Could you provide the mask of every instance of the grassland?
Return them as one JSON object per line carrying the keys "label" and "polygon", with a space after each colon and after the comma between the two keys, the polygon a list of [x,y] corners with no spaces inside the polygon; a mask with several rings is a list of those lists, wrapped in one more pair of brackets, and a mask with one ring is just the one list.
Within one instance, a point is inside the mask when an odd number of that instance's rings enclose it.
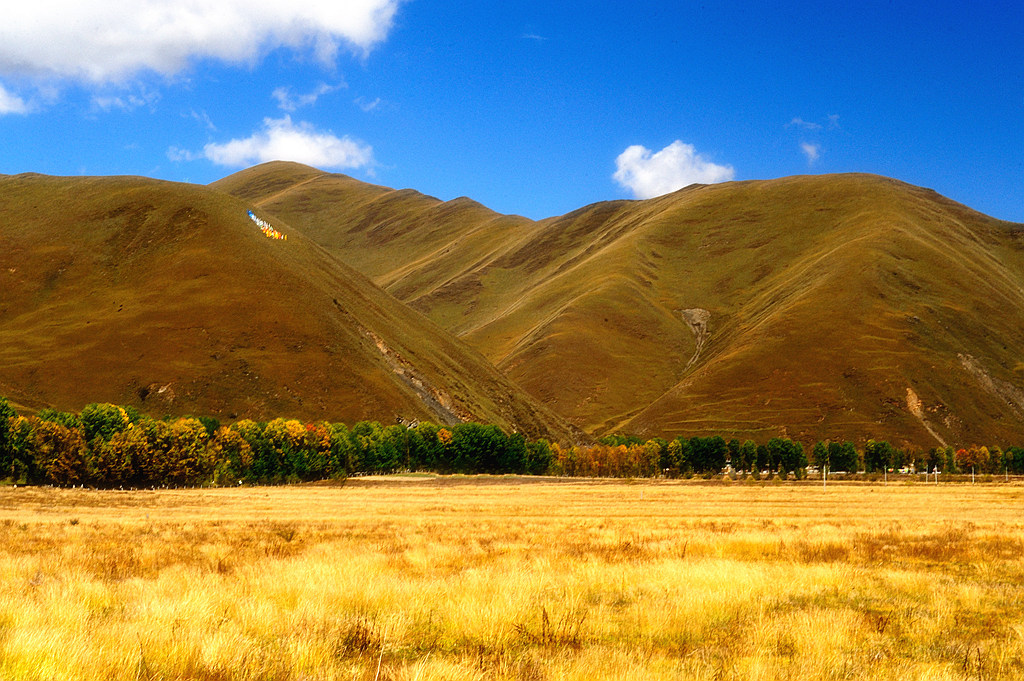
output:
{"label": "grassland", "polygon": [[813,485],[744,483],[539,481],[517,478],[413,478],[354,479],[342,487],[318,486],[129,492],[16,488],[0,489],[0,678],[9,679],[763,679],[1010,679],[1024,676],[1024,487],[1013,485]]}

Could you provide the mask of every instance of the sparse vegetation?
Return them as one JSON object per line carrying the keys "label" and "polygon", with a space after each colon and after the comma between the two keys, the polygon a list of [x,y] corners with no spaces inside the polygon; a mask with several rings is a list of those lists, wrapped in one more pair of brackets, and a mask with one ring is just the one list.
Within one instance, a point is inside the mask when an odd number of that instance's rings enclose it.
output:
{"label": "sparse vegetation", "polygon": [[828,488],[769,484],[708,486],[697,481],[625,482],[535,481],[530,478],[400,477],[350,479],[344,486],[127,492],[25,488],[0,488],[0,604],[3,614],[0,678],[69,681],[101,679],[346,679],[747,679],[1010,680],[1024,675],[1024,653],[1019,604],[1024,596],[1024,525],[1019,516],[1021,488],[1014,486],[835,485]]}

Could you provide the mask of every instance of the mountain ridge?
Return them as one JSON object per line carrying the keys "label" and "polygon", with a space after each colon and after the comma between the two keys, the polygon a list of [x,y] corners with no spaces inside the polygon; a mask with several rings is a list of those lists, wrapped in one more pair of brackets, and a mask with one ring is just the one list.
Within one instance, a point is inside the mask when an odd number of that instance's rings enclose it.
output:
{"label": "mountain ridge", "polygon": [[6,247],[0,258],[5,296],[0,308],[0,389],[21,405],[80,409],[86,401],[110,401],[174,413],[201,413],[225,418],[290,416],[342,420],[428,419],[443,422],[485,420],[538,437],[544,435],[573,440],[573,430],[497,372],[485,359],[422,316],[400,304],[275,215],[255,211],[289,237],[287,241],[266,239],[246,214],[248,203],[207,187],[139,178],[52,178],[44,176],[11,176],[0,179],[0,234]]}
{"label": "mountain ridge", "polygon": [[[488,420],[532,436],[547,435],[568,443],[617,431],[649,436],[720,434],[762,440],[780,434],[805,441],[882,439],[913,446],[1024,442],[1024,226],[990,218],[925,188],[874,175],[849,174],[696,185],[653,199],[604,201],[542,220],[499,214],[464,196],[446,202],[410,189],[391,189],[293,163],[273,162],[241,171],[205,187],[136,177],[56,178],[35,174],[0,176],[0,286],[0,389],[21,406],[81,408],[83,401],[114,401],[173,412],[344,419]],[[289,237],[287,241],[266,240],[246,214],[249,209]]]}
{"label": "mountain ridge", "polygon": [[[784,432],[807,439],[883,437],[917,444],[962,438],[1024,438],[1020,416],[992,385],[1021,386],[1015,356],[1024,351],[1013,330],[1024,323],[1024,260],[1021,255],[1021,226],[990,218],[927,189],[865,173],[695,185],[650,200],[603,202],[539,221],[499,215],[477,205],[442,201],[416,193],[397,196],[324,172],[313,181],[258,199],[265,210],[284,217],[397,297],[469,343],[526,390],[593,435],[624,428],[646,435],[685,432],[764,436]],[[701,347],[684,310],[702,318]],[[228,191],[247,182],[233,176],[213,184]],[[837,340],[830,326],[857,338]],[[271,168],[243,170],[252,178]]]}

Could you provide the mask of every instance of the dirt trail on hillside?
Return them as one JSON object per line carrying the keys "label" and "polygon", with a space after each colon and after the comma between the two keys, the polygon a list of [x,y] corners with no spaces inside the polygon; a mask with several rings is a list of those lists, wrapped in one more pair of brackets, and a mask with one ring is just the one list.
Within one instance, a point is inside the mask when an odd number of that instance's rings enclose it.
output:
{"label": "dirt trail on hillside", "polygon": [[977,359],[970,355],[960,353],[958,357],[962,365],[979,383],[986,391],[1004,401],[1019,419],[1024,419],[1024,393],[1011,383],[992,377],[985,369]]}
{"label": "dirt trail on hillside", "polygon": [[693,333],[695,338],[695,350],[693,355],[688,362],[684,370],[688,369],[696,363],[705,347],[708,336],[708,323],[712,314],[707,310],[700,308],[685,309],[680,311],[683,318]]}
{"label": "dirt trail on hillside", "polygon": [[907,387],[906,401],[908,410],[917,418],[918,418],[924,427],[939,443],[942,447],[948,447],[947,442],[935,432],[925,417],[922,403],[919,397],[912,388]]}
{"label": "dirt trail on hillside", "polygon": [[290,185],[283,189],[269,196],[260,199],[254,203],[255,206],[262,207],[280,197],[316,180],[321,179],[322,176],[315,176],[294,184]]}

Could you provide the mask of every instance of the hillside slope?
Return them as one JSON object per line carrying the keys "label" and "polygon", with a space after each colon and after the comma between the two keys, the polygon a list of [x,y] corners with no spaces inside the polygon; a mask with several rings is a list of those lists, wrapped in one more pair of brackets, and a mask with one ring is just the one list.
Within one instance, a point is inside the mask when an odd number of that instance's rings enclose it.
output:
{"label": "hillside slope", "polygon": [[381,290],[279,218],[255,211],[289,239],[267,239],[246,214],[252,205],[206,187],[135,178],[62,178],[24,175],[0,177],[0,335],[0,391],[24,406],[78,409],[91,400],[132,404],[154,414],[206,413],[226,418],[291,416],[312,419],[392,421],[396,417],[448,422],[469,419],[495,423],[536,436],[571,437],[565,423],[511,383],[476,352]]}
{"label": "hillside slope", "polygon": [[876,437],[916,445],[1024,441],[1024,241],[1020,226],[993,220],[922,188],[870,175],[820,176],[690,187],[653,200],[605,202],[539,222],[494,213],[467,199],[444,202],[407,190],[396,191],[294,165],[275,163],[249,169],[214,184],[288,221],[396,296],[474,346],[518,384],[580,427],[597,434],[620,429],[641,434],[716,433],[763,438],[782,433],[803,439]]}

